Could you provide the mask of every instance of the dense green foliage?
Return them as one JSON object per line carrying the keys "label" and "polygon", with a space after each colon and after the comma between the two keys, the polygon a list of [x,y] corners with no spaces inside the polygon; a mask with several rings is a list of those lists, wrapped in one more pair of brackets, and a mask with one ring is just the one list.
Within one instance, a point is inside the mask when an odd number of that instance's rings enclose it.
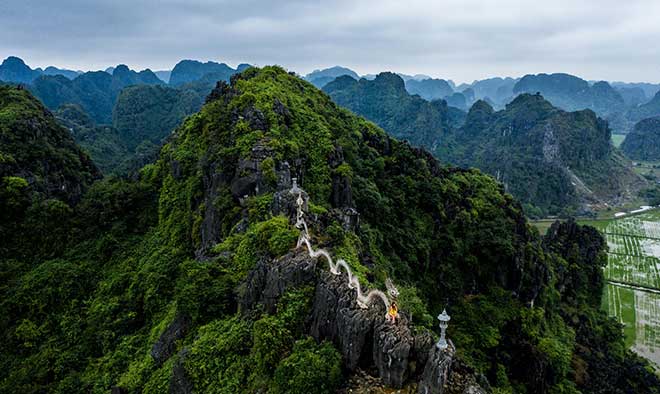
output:
{"label": "dense green foliage", "polygon": [[93,161],[104,174],[110,174],[117,171],[123,162],[130,157],[129,150],[116,129],[110,126],[103,125],[99,126],[87,115],[81,107],[75,104],[63,104],[55,113],[58,122],[70,130],[77,144],[88,153]]}
{"label": "dense green foliage", "polygon": [[[192,89],[175,89],[154,85],[135,85],[123,89],[117,98],[113,111],[113,126],[98,125],[77,104],[63,104],[56,112],[57,120],[71,130],[77,143],[88,152],[94,161],[105,174],[128,174],[136,171],[143,166],[154,161],[163,142],[180,123],[189,115],[199,110],[204,100],[203,95]],[[212,88],[208,87],[206,95]]]}
{"label": "dense green foliage", "polygon": [[636,124],[633,131],[626,135],[625,139],[621,146],[621,150],[630,158],[635,160],[652,161],[656,161],[660,160],[660,116],[652,118],[644,119]]}
{"label": "dense green foliage", "polygon": [[432,147],[437,145],[449,135],[452,125],[460,122],[464,114],[456,109],[448,107],[444,101],[429,102],[417,96],[411,96],[406,90],[403,79],[394,73],[381,73],[373,80],[362,79],[358,81],[348,76],[341,77],[324,86],[323,90],[330,95],[336,103],[376,123],[397,138],[407,140],[416,145]]}
{"label": "dense green foliage", "polygon": [[[563,237],[561,226],[544,242],[526,222],[520,205],[493,179],[477,171],[441,167],[432,155],[391,138],[373,124],[338,107],[323,92],[278,67],[250,68],[232,79],[231,85],[219,84],[202,110],[186,120],[162,149],[158,161],[143,168],[136,180],[105,179],[94,184],[74,208],[51,202],[48,209],[37,208],[43,218],[29,245],[23,243],[0,255],[0,392],[106,392],[115,385],[133,393],[161,393],[185,380],[198,392],[330,393],[342,380],[341,357],[331,344],[307,339],[305,324],[314,288],[293,288],[280,299],[274,312],[238,311],[242,282],[259,261],[269,262],[294,248],[298,234],[287,218],[271,213],[274,188],[265,173],[265,187],[236,195],[231,190],[244,176],[239,165],[252,158],[255,147],[268,155],[266,173],[287,160],[311,198],[310,209],[319,219],[318,240],[354,265],[362,279],[381,283],[387,274],[402,286],[402,299],[422,324],[448,304],[453,321],[449,332],[462,358],[502,392],[531,393],[564,392],[599,392],[599,373],[616,370],[610,389],[616,392],[657,392],[657,378],[624,350],[619,328],[588,302],[599,285],[582,283],[597,274],[602,246],[589,230],[577,229],[586,235]],[[338,198],[337,180],[348,182],[361,223],[355,232],[346,232],[331,213]],[[9,177],[1,191],[10,205],[25,205],[25,182]],[[30,228],[35,224],[18,217],[2,217],[3,224],[12,221]],[[593,319],[581,325],[568,316],[585,316]],[[178,325],[184,334],[174,337],[170,328]],[[167,354],[153,349],[170,349]]]}
{"label": "dense green foliage", "polygon": [[131,151],[145,140],[158,145],[180,124],[185,117],[199,110],[203,103],[204,97],[191,90],[178,90],[166,87],[149,85],[139,85],[129,87],[121,91],[113,111],[113,126],[118,130],[122,140]]}
{"label": "dense green foliage", "polygon": [[103,71],[89,72],[80,75],[72,80],[60,75],[50,76],[42,76],[33,81],[29,88],[49,109],[55,110],[64,104],[76,104],[83,108],[98,124],[111,124],[112,116],[112,111],[120,91],[127,86],[139,84],[164,84],[149,70],[145,70],[138,73],[123,66],[118,66],[111,75]]}
{"label": "dense green foliage", "polygon": [[613,112],[622,111],[624,104],[623,97],[606,82],[602,81],[591,85],[586,81],[573,75],[558,73],[556,74],[548,74],[526,75],[517,82],[513,89],[514,94],[527,93],[533,94],[540,93],[555,106],[570,111],[590,109],[601,116],[605,116]]}
{"label": "dense green foliage", "polygon": [[616,201],[630,191],[640,187],[644,183],[632,171],[629,164],[610,144],[610,131],[606,123],[590,111],[566,112],[557,109],[541,96],[524,94],[519,96],[502,111],[494,112],[488,104],[481,102],[475,104],[469,113],[465,124],[456,134],[455,140],[442,149],[449,161],[460,165],[477,167],[495,176],[506,185],[507,190],[528,205],[527,213],[534,216],[575,212],[586,203],[596,204],[606,201]]}
{"label": "dense green foliage", "polygon": [[[396,137],[409,140],[412,144],[426,147],[440,159],[451,164],[478,168],[492,175],[505,184],[506,190],[524,203],[527,214],[534,217],[589,211],[587,204],[619,203],[627,198],[643,185],[644,181],[634,175],[629,164],[610,144],[610,130],[606,122],[596,117],[592,111],[566,112],[559,110],[539,95],[521,94],[501,111],[495,112],[491,105],[482,100],[473,105],[462,127],[457,127],[464,117],[456,115],[456,110],[441,101],[428,102],[406,93],[401,79],[393,74],[381,74],[373,81],[362,80],[358,82],[346,77],[339,78],[323,88],[334,101],[375,122]],[[454,93],[447,101],[458,95],[464,101],[464,94]]]}
{"label": "dense green foliage", "polygon": [[41,198],[58,198],[69,203],[79,200],[85,186],[90,184],[94,178],[98,176],[98,171],[87,155],[80,150],[67,130],[57,124],[53,116],[27,90],[6,86],[0,86],[0,179],[7,177],[21,177],[27,181],[31,193],[38,193]]}

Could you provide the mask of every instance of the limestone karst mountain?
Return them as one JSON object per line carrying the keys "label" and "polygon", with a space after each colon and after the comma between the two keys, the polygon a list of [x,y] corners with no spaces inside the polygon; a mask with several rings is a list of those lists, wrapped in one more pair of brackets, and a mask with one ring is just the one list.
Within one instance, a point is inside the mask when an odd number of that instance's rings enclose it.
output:
{"label": "limestone karst mountain", "polygon": [[144,141],[148,141],[158,146],[189,115],[198,111],[202,106],[204,97],[192,90],[176,89],[155,85],[140,85],[128,87],[122,90],[113,109],[113,125],[119,132],[122,140],[131,150]]}
{"label": "limestone karst mountain", "polygon": [[79,202],[85,190],[100,174],[90,159],[75,143],[68,131],[59,125],[49,111],[25,89],[6,86],[0,86],[0,179],[4,182],[15,181],[32,194],[42,199],[57,199],[70,203]]}
{"label": "limestone karst mountain", "polygon": [[194,60],[182,60],[172,69],[169,80],[169,84],[176,87],[181,85],[199,80],[210,74],[215,81],[221,80],[228,81],[232,75],[243,70],[250,65],[242,64],[234,69],[224,63],[218,63],[211,61],[204,63]]}
{"label": "limestone karst mountain", "polygon": [[62,69],[52,66],[48,66],[43,70],[39,68],[35,69],[31,69],[22,59],[11,55],[10,57],[6,58],[0,66],[0,81],[24,84],[30,84],[37,78],[42,75],[61,75],[69,79],[73,79],[81,73],[77,71]]}
{"label": "limestone karst mountain", "polygon": [[428,101],[432,101],[438,99],[442,99],[453,94],[454,91],[447,81],[440,79],[424,79],[420,80],[416,79],[409,79],[405,81],[405,87],[408,92],[413,95],[416,94]]}
{"label": "limestone karst mountain", "polygon": [[526,75],[517,82],[513,89],[514,95],[522,93],[541,94],[556,107],[569,111],[575,111],[587,109],[591,109],[599,116],[608,121],[612,130],[619,134],[625,134],[632,128],[632,124],[626,115],[629,106],[621,94],[608,83],[604,81],[599,81],[591,83],[573,75],[561,73],[549,74]]}
{"label": "limestone karst mountain", "polygon": [[191,89],[176,89],[158,85],[134,85],[123,89],[119,95],[113,108],[112,124],[98,124],[77,104],[65,104],[59,107],[56,112],[57,119],[71,131],[77,143],[85,149],[104,174],[116,174],[125,175],[136,171],[157,158],[158,151],[165,140],[187,116],[199,110],[203,103],[203,96]]}
{"label": "limestone karst mountain", "polygon": [[88,154],[96,166],[101,170],[104,175],[108,175],[116,172],[121,164],[131,156],[131,152],[122,140],[118,131],[110,125],[98,125],[79,105],[73,104],[64,104],[53,113],[60,124],[68,129],[78,145]]}
{"label": "limestone karst mountain", "polygon": [[586,207],[598,208],[606,204],[615,205],[634,198],[639,190],[644,187],[645,181],[632,171],[630,163],[610,144],[611,132],[606,122],[599,118],[591,111],[566,112],[556,108],[542,96],[524,94],[519,96],[502,111],[496,112],[485,102],[476,103],[468,114],[464,126],[456,132],[452,147],[446,150],[450,162],[465,166],[474,166],[492,175],[505,184],[507,190],[523,202],[531,205],[528,209],[529,214],[556,214],[563,211],[582,210]]}
{"label": "limestone karst mountain", "polygon": [[[27,199],[26,218],[0,216],[3,229],[9,222],[33,230],[28,241],[8,245],[1,255],[0,313],[0,392],[134,392],[335,393],[359,368],[393,388],[429,387],[423,383],[449,377],[447,392],[475,389],[552,393],[570,389],[585,393],[620,392],[657,393],[660,382],[641,360],[625,350],[619,326],[598,310],[604,260],[604,239],[594,230],[569,222],[555,225],[544,239],[527,223],[520,206],[494,179],[478,171],[445,167],[425,151],[392,138],[374,124],[335,105],[325,93],[279,67],[251,68],[216,86],[200,112],[188,118],[161,149],[158,160],[130,179],[108,178],[94,184],[74,206],[47,213]],[[299,236],[291,191],[294,176],[309,197],[304,215],[314,244],[345,260],[365,288],[383,288],[388,277],[396,283],[400,318],[395,325],[384,320],[382,307],[359,308],[344,276],[332,274],[321,261],[296,246]],[[446,307],[452,317],[447,334],[457,350],[452,354],[435,352],[434,317]],[[2,196],[16,192],[13,184],[3,183]]]}
{"label": "limestone karst mountain", "polygon": [[321,70],[316,70],[306,75],[304,79],[308,81],[318,88],[321,88],[328,83],[339,77],[344,76],[348,76],[356,80],[360,79],[359,75],[354,71],[348,68],[343,67],[339,66],[335,66]]}
{"label": "limestone karst mountain", "polygon": [[648,118],[660,116],[660,92],[658,92],[647,102],[631,109],[627,115],[628,119],[632,121],[637,122]]}
{"label": "limestone karst mountain", "polygon": [[0,66],[0,80],[7,82],[11,82],[29,84],[40,75],[40,71],[33,70],[25,64],[23,60],[12,56],[5,59]]}
{"label": "limestone karst mountain", "polygon": [[503,78],[499,77],[494,77],[481,80],[476,80],[469,84],[461,84],[455,90],[462,91],[469,88],[474,92],[474,99],[487,101],[491,101],[493,106],[499,109],[512,100],[514,96],[513,88],[519,79],[507,77]]}
{"label": "limestone karst mountain", "polygon": [[580,78],[567,74],[558,73],[556,74],[548,74],[526,75],[517,82],[513,89],[513,94],[527,93],[534,94],[538,92],[555,106],[568,111],[591,109],[602,117],[618,112],[623,112],[624,101],[620,94],[604,81],[597,82],[592,85]]}
{"label": "limestone karst mountain", "polygon": [[62,69],[52,66],[47,66],[43,71],[43,75],[61,75],[69,79],[73,79],[83,73],[79,71],[70,70],[66,69]]}
{"label": "limestone karst mountain", "polygon": [[417,96],[412,96],[407,92],[403,79],[394,73],[381,73],[373,80],[360,79],[359,81],[347,76],[341,77],[326,85],[323,89],[337,103],[374,122],[397,138],[410,141],[413,145],[432,147],[438,146],[451,132],[451,127],[460,123],[464,117],[464,113],[456,108],[448,107],[446,103],[441,100],[429,102]]}
{"label": "limestone karst mountain", "polygon": [[634,160],[651,161],[656,161],[660,160],[660,116],[642,120],[636,124],[633,130],[626,137],[621,146],[621,150],[628,157]]}
{"label": "limestone karst mountain", "polygon": [[138,84],[164,84],[149,70],[138,72],[129,69],[125,66],[120,65],[114,69],[112,75],[103,71],[89,72],[80,75],[72,80],[62,76],[42,76],[33,81],[29,88],[48,108],[55,110],[63,104],[76,104],[83,108],[97,123],[107,124],[111,122],[113,108],[121,90],[128,86]]}
{"label": "limestone karst mountain", "polygon": [[166,83],[169,83],[171,75],[171,70],[162,70],[160,71],[154,71],[154,72],[158,78],[162,81]]}
{"label": "limestone karst mountain", "polygon": [[[524,203],[528,214],[538,216],[571,212],[584,212],[632,200],[645,185],[645,181],[633,173],[630,162],[610,145],[611,130],[606,122],[599,118],[591,111],[565,112],[555,107],[541,96],[525,94],[518,97],[503,110],[498,112],[484,101],[477,102],[470,111],[463,126],[463,116],[447,104],[462,105],[466,96],[460,93],[461,102],[456,102],[452,96],[445,101],[428,102],[411,96],[405,91],[402,80],[393,74],[382,74],[373,81],[339,78],[323,88],[334,101],[373,121],[397,138],[405,139],[416,145],[426,147],[444,162],[467,167],[477,167],[490,174],[505,184],[507,190]],[[568,78],[580,89],[586,86],[579,81]]]}

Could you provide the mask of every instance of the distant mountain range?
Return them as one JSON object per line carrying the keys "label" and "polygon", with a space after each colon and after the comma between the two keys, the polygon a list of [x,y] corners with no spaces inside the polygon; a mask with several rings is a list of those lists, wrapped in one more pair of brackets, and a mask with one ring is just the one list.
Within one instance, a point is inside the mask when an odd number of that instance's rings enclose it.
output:
{"label": "distant mountain range", "polygon": [[37,78],[42,75],[61,75],[69,79],[73,79],[82,72],[56,68],[52,66],[47,67],[45,70],[38,68],[34,70],[27,66],[21,58],[11,56],[5,59],[0,66],[0,81],[26,84],[30,84]]}
{"label": "distant mountain range", "polygon": [[205,78],[208,79],[229,81],[230,76],[251,66],[247,64],[241,64],[235,70],[224,63],[208,62],[204,63],[194,60],[183,60],[177,64],[171,72],[169,80],[169,84],[173,86],[178,86]]}
{"label": "distant mountain range", "polygon": [[436,146],[449,134],[452,127],[461,124],[466,114],[456,108],[448,107],[445,101],[439,100],[429,102],[416,95],[411,95],[406,91],[405,83],[401,77],[395,74],[387,72],[379,74],[374,80],[361,79],[358,81],[349,76],[342,76],[322,88],[338,104],[344,106],[374,122],[398,139],[409,140],[415,144],[432,148]]}
{"label": "distant mountain range", "polygon": [[[553,214],[583,212],[632,199],[645,184],[644,180],[633,173],[630,163],[610,143],[611,133],[607,123],[590,110],[567,112],[557,108],[539,94],[521,94],[498,113],[484,100],[477,101],[467,115],[459,110],[448,105],[445,100],[427,101],[406,91],[404,79],[392,73],[381,73],[372,81],[364,79],[357,81],[347,76],[340,77],[322,88],[335,102],[374,122],[397,138],[407,140],[414,145],[423,146],[445,162],[465,167],[477,167],[494,176],[504,184],[506,189],[525,204],[528,214],[539,216]],[[463,91],[471,94],[472,87]],[[600,92],[600,86],[594,90]]]}
{"label": "distant mountain range", "polygon": [[33,70],[23,62],[23,60],[16,57],[7,57],[0,66],[0,80],[7,82],[26,83],[30,83],[41,74],[37,70]]}
{"label": "distant mountain range", "polygon": [[580,211],[591,208],[603,208],[608,205],[617,205],[633,199],[641,188],[645,186],[645,181],[632,171],[630,162],[621,155],[611,144],[611,133],[606,121],[599,118],[590,110],[567,112],[557,108],[539,94],[520,94],[503,110],[496,112],[484,101],[476,102],[468,114],[464,125],[454,133],[454,139],[447,142],[443,151],[451,163],[463,166],[474,166],[494,176],[503,183],[509,192],[528,205],[526,211],[535,216]]}
{"label": "distant mountain range", "polygon": [[113,74],[109,74],[103,71],[89,72],[80,75],[74,79],[70,80],[60,75],[52,76],[41,76],[37,78],[29,85],[29,89],[49,108],[54,110],[64,104],[78,104],[98,123],[106,124],[111,122],[113,108],[122,89],[128,86],[140,84],[151,85],[165,84],[150,70],[136,72],[121,64],[113,70]]}
{"label": "distant mountain range", "polygon": [[[522,93],[540,93],[556,107],[569,111],[590,109],[608,121],[614,133],[624,134],[631,130],[636,122],[644,118],[660,114],[660,105],[650,101],[654,95],[660,91],[660,84],[642,83],[632,83],[597,81],[590,81],[568,74],[557,73],[555,74],[529,74],[519,78],[503,78],[497,77],[465,83],[456,86],[453,81],[435,78],[424,75],[411,75],[398,74],[405,82],[405,88],[411,94],[416,94],[428,101],[444,99],[448,105],[466,111],[478,100],[484,100],[496,109],[502,109],[517,96]],[[377,75],[369,74],[361,77],[354,71],[344,67],[336,66],[323,70],[317,70],[303,77],[318,87],[322,87],[331,82],[334,78],[346,75],[356,79],[374,80]]]}
{"label": "distant mountain range", "polygon": [[[328,93],[334,101],[375,122],[396,137],[427,148],[443,161],[464,166],[477,166],[501,180],[509,191],[526,203],[529,211],[541,215],[573,211],[592,205],[611,203],[626,199],[644,183],[628,171],[629,163],[615,150],[607,147],[610,130],[627,131],[640,120],[660,115],[660,93],[649,99],[656,86],[652,84],[637,84],[590,82],[568,74],[530,74],[518,79],[498,77],[457,85],[452,81],[427,76],[384,73],[360,77],[356,72],[344,67],[337,66],[308,74],[305,79]],[[197,111],[218,81],[227,81],[235,74],[251,66],[244,64],[233,68],[224,63],[183,60],[170,71],[132,70],[125,65],[119,65],[100,71],[82,73],[50,67],[44,70],[30,68],[20,58],[10,57],[0,65],[0,79],[23,85],[52,110],[104,172],[125,173],[140,166],[155,156],[160,145],[187,116]],[[558,142],[548,145],[547,135],[539,131],[550,128]],[[551,148],[569,152],[559,159],[545,151]],[[589,156],[588,164],[572,161],[572,154]],[[598,177],[607,172],[615,174],[612,183]],[[570,151],[566,146],[582,145],[585,151]],[[514,138],[508,132],[521,128],[525,130]],[[609,128],[596,115],[609,121]],[[578,135],[571,134],[567,129],[580,131]]]}
{"label": "distant mountain range", "polygon": [[228,81],[232,75],[251,66],[243,64],[234,69],[222,63],[185,60],[178,63],[172,71],[132,70],[125,65],[110,67],[103,71],[79,72],[48,67],[44,70],[31,68],[21,59],[9,56],[0,67],[0,80],[11,83],[24,85],[56,115],[56,119],[70,131],[75,139],[90,155],[100,169],[105,173],[126,173],[140,168],[156,155],[164,139],[189,115],[199,110],[207,96],[219,81]]}

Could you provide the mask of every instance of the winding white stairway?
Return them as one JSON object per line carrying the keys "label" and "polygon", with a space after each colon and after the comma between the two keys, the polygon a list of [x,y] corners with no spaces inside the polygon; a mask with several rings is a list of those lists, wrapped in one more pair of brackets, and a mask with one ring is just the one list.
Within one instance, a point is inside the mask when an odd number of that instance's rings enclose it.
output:
{"label": "winding white stairway", "polygon": [[[389,298],[383,291],[375,289],[369,290],[365,295],[362,289],[358,278],[353,274],[351,269],[345,260],[339,259],[335,262],[327,250],[323,249],[315,250],[312,246],[310,240],[307,223],[304,219],[303,207],[305,202],[302,195],[302,190],[298,187],[294,178],[292,188],[289,192],[297,196],[296,202],[297,206],[297,217],[295,225],[301,231],[297,246],[298,247],[305,245],[310,257],[315,258],[324,257],[328,263],[330,272],[335,275],[341,275],[342,268],[346,272],[348,287],[356,291],[356,301],[361,308],[367,308],[374,301],[381,300],[384,306],[384,310],[388,311],[390,304]],[[398,292],[388,279],[387,283],[388,291],[395,298],[398,294]]]}

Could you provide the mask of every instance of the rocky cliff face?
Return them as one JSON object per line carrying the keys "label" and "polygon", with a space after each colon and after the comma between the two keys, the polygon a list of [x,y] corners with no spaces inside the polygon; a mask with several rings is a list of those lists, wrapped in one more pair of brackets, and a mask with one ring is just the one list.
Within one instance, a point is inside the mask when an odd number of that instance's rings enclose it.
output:
{"label": "rocky cliff face", "polygon": [[[342,354],[346,366],[349,371],[374,367],[380,379],[385,385],[398,388],[411,381],[422,381],[423,387],[443,387],[447,380],[453,356],[453,350],[442,352],[436,350],[433,336],[426,330],[415,330],[404,315],[394,325],[385,319],[385,311],[380,304],[373,304],[367,309],[360,308],[355,301],[355,290],[348,287],[345,275],[335,275],[329,272],[324,260],[311,259],[302,248],[273,262],[263,260],[248,276],[241,302],[242,312],[248,314],[255,310],[273,312],[281,296],[293,288],[305,286],[315,287],[311,312],[307,319],[307,333],[319,341],[330,340],[335,344]],[[440,393],[431,389],[428,393]]]}
{"label": "rocky cliff face", "polygon": [[621,150],[630,158],[634,160],[642,160],[653,161],[660,160],[660,117],[653,117],[641,121],[636,124],[633,131],[627,135],[621,146]]}
{"label": "rocky cliff face", "polygon": [[519,96],[502,111],[495,112],[484,102],[477,102],[469,112],[465,125],[457,132],[455,141],[457,149],[447,149],[451,161],[461,165],[477,167],[489,173],[505,184],[507,190],[525,203],[530,203],[547,213],[556,214],[563,209],[574,210],[585,210],[630,200],[644,184],[644,180],[634,174],[629,163],[610,145],[611,132],[607,123],[590,111],[565,112],[556,108],[541,95],[524,94]]}
{"label": "rocky cliff face", "polygon": [[443,100],[431,103],[418,96],[409,94],[401,77],[392,73],[381,73],[373,80],[362,79],[358,81],[348,76],[341,77],[323,87],[324,91],[329,94],[335,102],[374,122],[397,138],[407,140],[416,145],[434,147],[441,143],[448,135],[452,124],[459,121],[462,117],[462,112],[455,108],[449,108]]}

